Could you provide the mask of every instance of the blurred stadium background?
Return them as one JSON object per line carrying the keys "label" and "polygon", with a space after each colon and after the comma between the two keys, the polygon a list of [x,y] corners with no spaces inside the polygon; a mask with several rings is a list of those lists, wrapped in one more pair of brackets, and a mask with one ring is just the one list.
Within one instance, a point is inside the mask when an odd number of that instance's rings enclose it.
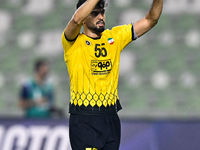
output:
{"label": "blurred stadium background", "polygon": [[[133,148],[139,150],[199,150],[200,128],[199,124],[200,114],[200,28],[200,0],[164,0],[164,8],[163,13],[156,27],[139,39],[132,43],[122,52],[121,57],[119,88],[119,96],[124,109],[119,113],[122,119],[122,137],[121,150],[133,150]],[[68,105],[70,97],[69,90],[69,78],[63,56],[63,51],[61,43],[61,35],[67,23],[75,11],[75,5],[78,0],[0,0],[0,118],[0,149],[5,150],[16,150],[17,145],[15,139],[19,136],[18,149],[25,149],[27,141],[32,149],[35,150],[42,145],[48,150],[55,150],[54,148],[58,137],[64,138],[63,149],[69,148],[68,133],[68,128],[60,125],[66,125],[68,120],[41,121],[21,120],[23,121],[12,119],[22,117],[23,113],[18,106],[18,97],[20,84],[33,75],[33,63],[39,57],[47,57],[50,62],[51,68],[51,73],[50,80],[55,84],[56,94],[56,105],[64,109],[67,117],[68,115]],[[110,29],[114,26],[137,21],[145,16],[151,4],[152,0],[107,0],[108,6],[106,9],[106,27]],[[45,146],[41,144],[42,138],[47,136],[47,141]],[[28,141],[28,137],[33,139],[34,144]],[[15,147],[10,143],[15,141]],[[196,122],[189,122],[194,118]],[[162,122],[163,119],[168,121]],[[136,119],[143,119],[139,121]]]}
{"label": "blurred stadium background", "polygon": [[[200,26],[199,28],[200,19],[199,15],[200,11],[200,0],[176,0],[176,6],[174,0],[165,0],[163,13],[157,26],[148,33],[136,41],[131,43],[122,53],[121,58],[119,88],[119,95],[124,109],[119,114],[124,117],[149,118],[167,118],[184,119],[200,117],[200,58]],[[0,112],[1,116],[21,116],[22,113],[17,104],[19,88],[21,83],[32,75],[32,68],[34,60],[39,57],[44,56],[48,58],[51,64],[51,71],[52,73],[50,78],[55,85],[56,89],[56,104],[66,110],[66,115],[68,110],[68,104],[70,96],[69,91],[69,79],[66,66],[63,57],[63,52],[61,42],[61,36],[62,32],[75,10],[75,5],[77,1],[73,0],[0,0]],[[106,21],[106,27],[110,29],[114,26],[137,21],[145,15],[149,8],[152,0],[106,0],[109,4],[106,11],[107,16]]]}

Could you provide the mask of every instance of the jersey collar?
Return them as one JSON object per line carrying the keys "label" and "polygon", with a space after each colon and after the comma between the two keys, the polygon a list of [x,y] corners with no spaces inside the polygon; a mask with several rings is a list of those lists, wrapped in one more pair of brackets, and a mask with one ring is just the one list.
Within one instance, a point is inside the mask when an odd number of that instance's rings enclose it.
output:
{"label": "jersey collar", "polygon": [[102,39],[101,38],[102,36],[96,38],[90,37],[85,34],[83,32],[81,33],[88,37],[94,40]]}

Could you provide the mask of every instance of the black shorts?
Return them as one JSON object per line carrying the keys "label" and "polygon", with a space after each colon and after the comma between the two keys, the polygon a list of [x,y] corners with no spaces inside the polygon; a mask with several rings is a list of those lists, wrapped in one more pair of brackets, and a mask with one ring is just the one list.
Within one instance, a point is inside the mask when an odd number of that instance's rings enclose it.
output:
{"label": "black shorts", "polygon": [[119,118],[117,114],[107,115],[80,115],[72,114],[70,115],[69,128],[70,141],[72,149],[73,150],[119,150],[120,141],[121,135],[121,126]]}

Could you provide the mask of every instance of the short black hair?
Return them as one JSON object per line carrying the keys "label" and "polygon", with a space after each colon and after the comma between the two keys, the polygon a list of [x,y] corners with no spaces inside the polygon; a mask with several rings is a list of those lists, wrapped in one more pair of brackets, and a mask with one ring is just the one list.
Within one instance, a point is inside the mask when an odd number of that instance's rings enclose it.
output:
{"label": "short black hair", "polygon": [[[105,0],[100,0],[96,6],[95,8],[100,9],[98,8],[103,9],[104,8],[106,4],[105,5]],[[88,0],[79,0],[76,6],[77,9],[84,3]]]}
{"label": "short black hair", "polygon": [[46,59],[42,58],[40,58],[36,60],[34,65],[34,69],[37,73],[38,72],[41,66],[46,65],[48,64]]}

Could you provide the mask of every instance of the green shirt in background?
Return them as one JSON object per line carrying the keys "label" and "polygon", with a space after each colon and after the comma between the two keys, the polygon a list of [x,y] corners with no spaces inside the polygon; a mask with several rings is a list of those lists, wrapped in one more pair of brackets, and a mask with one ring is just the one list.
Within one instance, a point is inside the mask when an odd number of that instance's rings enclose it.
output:
{"label": "green shirt in background", "polygon": [[46,100],[46,102],[40,105],[35,105],[32,107],[25,110],[26,112],[26,117],[29,118],[50,118],[50,108],[52,107],[54,100],[54,92],[52,83],[46,82],[41,85],[37,84],[33,79],[30,79],[29,81],[24,84],[23,84],[22,88],[20,92],[20,96],[22,100],[31,101],[33,101],[33,103],[37,104],[37,101],[43,99],[41,98],[45,98]]}

